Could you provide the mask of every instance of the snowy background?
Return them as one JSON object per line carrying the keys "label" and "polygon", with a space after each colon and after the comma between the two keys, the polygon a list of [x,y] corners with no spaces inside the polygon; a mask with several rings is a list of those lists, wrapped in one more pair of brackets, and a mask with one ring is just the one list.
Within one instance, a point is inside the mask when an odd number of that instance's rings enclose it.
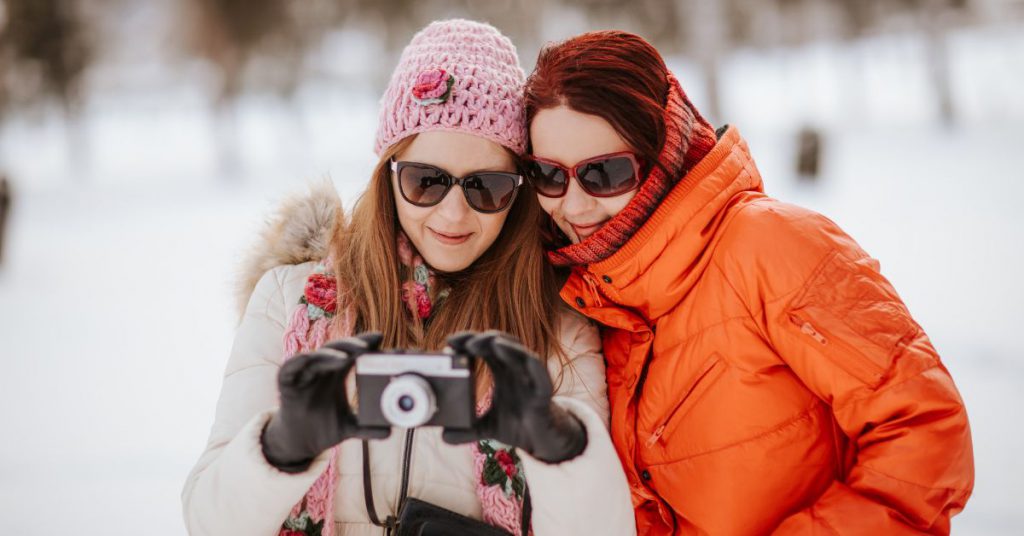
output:
{"label": "snowy background", "polygon": [[[285,193],[301,191],[308,181],[329,176],[348,204],[361,192],[373,164],[372,141],[376,124],[376,94],[325,78],[305,81],[291,101],[258,95],[242,96],[228,112],[211,113],[201,69],[173,72],[137,51],[104,63],[123,82],[89,97],[77,121],[49,111],[13,116],[0,125],[0,170],[14,179],[15,197],[0,274],[0,506],[4,534],[184,534],[179,495],[185,477],[205,444],[235,323],[232,289],[240,253],[252,242],[265,216]],[[721,115],[746,136],[770,194],[828,214],[876,257],[938,349],[965,398],[973,429],[977,472],[975,496],[952,526],[960,534],[1005,535],[1024,533],[1024,435],[1019,414],[1024,407],[1024,215],[1019,208],[1024,192],[1024,26],[1008,24],[953,31],[947,39],[958,120],[952,126],[938,119],[924,64],[924,44],[912,36],[885,36],[764,51],[738,49],[721,58]],[[799,181],[794,171],[795,131],[808,124],[824,132],[823,168],[818,181]],[[699,108],[704,101],[700,70],[681,56],[669,59]],[[330,41],[319,54],[329,62],[333,46],[360,44],[358,33]]]}

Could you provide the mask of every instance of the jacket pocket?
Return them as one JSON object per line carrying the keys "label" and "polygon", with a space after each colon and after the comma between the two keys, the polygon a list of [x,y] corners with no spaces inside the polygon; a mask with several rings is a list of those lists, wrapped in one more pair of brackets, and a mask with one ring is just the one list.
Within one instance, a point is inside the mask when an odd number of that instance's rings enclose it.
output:
{"label": "jacket pocket", "polygon": [[688,382],[680,391],[682,395],[671,409],[658,421],[658,425],[644,444],[648,448],[656,444],[669,428],[671,423],[679,423],[725,371],[725,365],[716,351],[698,368],[698,372],[694,375],[692,381]]}
{"label": "jacket pocket", "polygon": [[884,381],[895,353],[906,337],[916,331],[917,327],[893,288],[879,273],[874,259],[866,258],[851,261],[837,251],[827,257],[799,295],[791,302],[786,312],[787,322],[838,367],[874,389]]}

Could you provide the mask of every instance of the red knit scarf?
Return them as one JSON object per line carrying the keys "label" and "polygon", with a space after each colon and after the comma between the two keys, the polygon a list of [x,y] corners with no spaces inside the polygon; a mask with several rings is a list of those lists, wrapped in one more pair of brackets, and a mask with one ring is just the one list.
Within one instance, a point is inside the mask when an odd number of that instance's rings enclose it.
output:
{"label": "red knit scarf", "polygon": [[633,199],[615,216],[597,231],[581,242],[562,246],[548,251],[548,259],[556,266],[588,265],[607,259],[622,247],[642,226],[676,184],[685,176],[687,172],[711,150],[717,141],[714,128],[703,118],[692,104],[675,77],[669,74],[668,79],[670,86],[665,112],[666,138],[658,159],[668,173],[660,166],[653,166]]}

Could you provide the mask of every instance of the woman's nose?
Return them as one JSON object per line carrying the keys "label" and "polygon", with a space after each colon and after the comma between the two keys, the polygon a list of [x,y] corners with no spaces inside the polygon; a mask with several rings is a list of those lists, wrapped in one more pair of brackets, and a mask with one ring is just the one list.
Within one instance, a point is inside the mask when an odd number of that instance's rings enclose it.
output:
{"label": "woman's nose", "polygon": [[582,188],[577,180],[571,179],[569,182],[567,191],[565,195],[562,199],[562,212],[567,216],[571,216],[584,213],[590,210],[595,203],[595,199],[585,191]]}
{"label": "woman's nose", "polygon": [[441,201],[436,207],[436,211],[445,219],[452,222],[458,222],[464,219],[472,209],[468,205],[463,191],[461,185],[453,185]]}

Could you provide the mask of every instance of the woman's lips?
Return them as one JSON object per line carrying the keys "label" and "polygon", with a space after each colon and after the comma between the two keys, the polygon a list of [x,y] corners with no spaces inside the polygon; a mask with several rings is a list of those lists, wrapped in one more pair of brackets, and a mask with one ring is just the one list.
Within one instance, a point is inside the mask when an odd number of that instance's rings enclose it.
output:
{"label": "woman's lips", "polygon": [[586,238],[598,230],[606,221],[601,221],[593,224],[581,225],[570,223],[570,225],[573,229],[576,235],[582,240]]}
{"label": "woman's lips", "polygon": [[428,227],[428,229],[436,240],[447,245],[458,245],[467,241],[473,233],[462,234],[444,233]]}

